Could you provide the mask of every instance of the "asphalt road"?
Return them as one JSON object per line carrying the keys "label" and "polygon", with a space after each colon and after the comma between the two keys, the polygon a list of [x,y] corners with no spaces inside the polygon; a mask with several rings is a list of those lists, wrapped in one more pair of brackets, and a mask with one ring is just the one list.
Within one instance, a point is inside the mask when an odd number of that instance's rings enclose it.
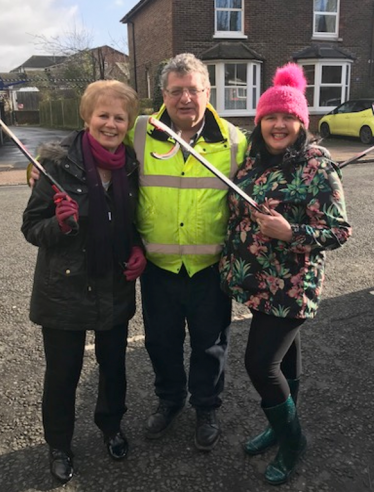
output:
{"label": "asphalt road", "polygon": [[[65,136],[71,132],[69,131],[54,129],[48,129],[39,127],[19,126],[8,127],[22,143],[32,156],[36,156],[38,147],[43,143],[61,140]],[[6,169],[25,169],[28,162],[23,154],[8,136],[4,139],[4,144],[0,148],[0,171]]]}
{"label": "asphalt road", "polygon": [[[247,378],[243,363],[244,351],[249,325],[245,309],[235,304],[223,407],[219,412],[223,433],[221,441],[211,453],[200,453],[194,448],[193,439],[195,418],[193,410],[187,406],[169,434],[159,441],[146,441],[143,430],[144,421],[155,406],[152,370],[144,346],[142,319],[139,308],[131,323],[128,356],[128,412],[123,419],[123,428],[130,440],[130,453],[126,462],[114,463],[107,455],[100,435],[93,422],[97,377],[91,334],[88,339],[84,366],[77,396],[77,416],[74,442],[76,477],[65,487],[59,487],[50,476],[41,422],[41,402],[44,362],[40,329],[28,321],[28,307],[35,261],[36,249],[25,241],[20,231],[22,213],[29,195],[27,186],[0,186],[0,227],[1,233],[0,282],[0,319],[1,327],[0,350],[0,492],[68,491],[103,492],[264,492],[276,490],[264,482],[263,472],[274,451],[252,459],[244,455],[241,447],[246,438],[263,429],[265,420],[259,407],[259,399]],[[344,247],[328,254],[324,299],[316,319],[305,324],[302,329],[303,353],[303,374],[299,408],[300,416],[309,444],[305,457],[290,483],[281,487],[281,491],[304,492],[374,492],[374,434],[373,411],[374,389],[373,373],[374,365],[374,234],[373,207],[374,163],[346,166],[343,173],[349,217],[354,229],[354,235]]]}

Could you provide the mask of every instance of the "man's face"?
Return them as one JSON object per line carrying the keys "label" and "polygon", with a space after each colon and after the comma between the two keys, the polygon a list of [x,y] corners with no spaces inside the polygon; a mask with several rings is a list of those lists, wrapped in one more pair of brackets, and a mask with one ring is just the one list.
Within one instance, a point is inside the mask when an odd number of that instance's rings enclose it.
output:
{"label": "man's face", "polygon": [[197,126],[202,122],[208,101],[209,101],[210,89],[204,85],[202,74],[195,72],[183,76],[179,76],[176,72],[171,72],[168,76],[167,85],[165,90],[163,90],[163,98],[166,108],[171,119],[178,129],[183,130],[188,130]]}

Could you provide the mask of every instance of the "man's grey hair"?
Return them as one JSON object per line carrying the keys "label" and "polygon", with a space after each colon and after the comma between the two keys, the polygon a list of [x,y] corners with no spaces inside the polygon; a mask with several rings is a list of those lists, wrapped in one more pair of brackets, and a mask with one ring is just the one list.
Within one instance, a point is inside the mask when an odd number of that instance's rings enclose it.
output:
{"label": "man's grey hair", "polygon": [[166,89],[168,80],[168,75],[172,72],[178,74],[178,76],[183,76],[192,73],[197,73],[201,74],[204,88],[210,88],[209,73],[206,65],[194,55],[190,53],[183,53],[177,55],[169,60],[162,70],[160,78],[160,86],[162,90]]}

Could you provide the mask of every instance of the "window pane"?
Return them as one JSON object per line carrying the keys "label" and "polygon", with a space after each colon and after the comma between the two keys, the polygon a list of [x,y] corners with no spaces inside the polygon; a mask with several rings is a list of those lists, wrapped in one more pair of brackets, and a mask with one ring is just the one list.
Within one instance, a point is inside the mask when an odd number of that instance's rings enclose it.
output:
{"label": "window pane", "polygon": [[216,90],[215,88],[211,88],[210,95],[210,102],[213,106],[214,107],[216,108]]}
{"label": "window pane", "polygon": [[315,66],[313,65],[306,65],[302,66],[307,82],[307,85],[314,85],[315,83]]}
{"label": "window pane", "polygon": [[257,97],[257,88],[255,87],[253,87],[252,92],[252,109],[255,109],[257,105],[258,100]]}
{"label": "window pane", "polygon": [[322,106],[334,106],[334,107],[340,104],[341,100],[341,87],[321,87],[320,90],[320,100],[319,105]]}
{"label": "window pane", "polygon": [[245,64],[236,64],[237,73],[237,77],[238,83],[247,85],[246,84],[247,78],[247,65]]}
{"label": "window pane", "polygon": [[216,76],[215,65],[208,65],[207,68],[208,68],[209,78],[211,85],[214,86],[216,85]]}
{"label": "window pane", "polygon": [[334,33],[336,29],[336,20],[337,22],[336,16],[326,16],[326,23],[327,31],[325,32],[330,32]]}
{"label": "window pane", "polygon": [[308,87],[306,90],[306,98],[309,106],[313,107],[314,105],[314,87]]}
{"label": "window pane", "polygon": [[338,0],[315,0],[314,5],[314,9],[315,11],[326,12],[337,12],[337,4]]}
{"label": "window pane", "polygon": [[342,82],[342,67],[340,66],[323,66],[322,69],[322,78],[321,82],[324,84],[341,84]]}
{"label": "window pane", "polygon": [[216,0],[216,8],[225,8],[238,9],[242,9],[242,0]]}
{"label": "window pane", "polygon": [[325,3],[325,11],[328,12],[335,12],[336,14],[338,5],[338,0],[326,0]]}
{"label": "window pane", "polygon": [[230,31],[240,31],[241,29],[241,12],[237,11],[235,11],[230,13]]}
{"label": "window pane", "polygon": [[217,30],[220,31],[225,31],[229,30],[228,27],[229,23],[228,25],[229,13],[226,11],[218,11],[217,14]]}
{"label": "window pane", "polygon": [[230,85],[236,85],[234,84],[235,72],[235,65],[233,64],[226,64],[225,67],[225,86]]}
{"label": "window pane", "polygon": [[216,0],[216,8],[228,8],[230,3],[230,0]]}
{"label": "window pane", "polygon": [[342,106],[338,109],[337,113],[342,114],[350,113],[354,110],[355,104],[356,103],[351,101],[341,105]]}
{"label": "window pane", "polygon": [[316,31],[319,32],[328,32],[333,33],[335,32],[336,18],[335,16],[316,15]]}
{"label": "window pane", "polygon": [[247,64],[225,64],[225,86],[246,86],[247,76]]}
{"label": "window pane", "polygon": [[240,90],[237,88],[225,88],[225,110],[234,109],[246,109],[246,105],[247,97],[246,98],[247,88],[240,88]]}

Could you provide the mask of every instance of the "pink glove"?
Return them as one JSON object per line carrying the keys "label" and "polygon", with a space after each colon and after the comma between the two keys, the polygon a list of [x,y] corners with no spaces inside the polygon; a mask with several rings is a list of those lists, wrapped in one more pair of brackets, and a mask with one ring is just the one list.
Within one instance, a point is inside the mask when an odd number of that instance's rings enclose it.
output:
{"label": "pink glove", "polygon": [[130,257],[125,271],[124,270],[124,274],[127,280],[130,281],[136,280],[143,272],[146,266],[147,261],[145,257],[141,248],[135,245],[132,249]]}
{"label": "pink glove", "polygon": [[78,220],[78,205],[76,201],[72,199],[65,193],[57,192],[54,196],[54,202],[56,206],[55,212],[60,229],[65,234],[69,233],[72,230],[74,223],[76,224]]}

